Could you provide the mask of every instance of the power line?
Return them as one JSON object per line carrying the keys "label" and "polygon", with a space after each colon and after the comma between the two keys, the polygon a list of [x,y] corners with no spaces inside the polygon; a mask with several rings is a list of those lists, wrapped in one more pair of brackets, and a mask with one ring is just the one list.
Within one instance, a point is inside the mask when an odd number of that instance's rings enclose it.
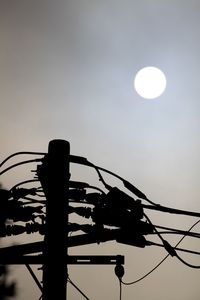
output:
{"label": "power line", "polygon": [[[182,259],[175,251],[183,251],[189,253],[200,255],[200,252],[198,252],[186,249],[176,248],[184,238],[189,235],[193,237],[199,238],[200,234],[194,233],[189,234],[190,231],[200,220],[195,223],[187,232],[180,230],[174,229],[170,229],[171,231],[166,232],[158,231],[156,228],[167,229],[161,226],[154,226],[149,218],[144,214],[149,224],[153,226],[155,232],[150,234],[157,234],[163,244],[160,244],[149,241],[147,241],[147,245],[153,245],[157,246],[164,247],[168,253],[152,270],[142,277],[137,280],[130,283],[125,283],[120,280],[120,300],[121,300],[122,290],[121,283],[128,285],[133,284],[140,281],[149,275],[163,263],[169,255],[177,257],[181,262],[190,267],[195,268],[200,268],[200,266],[190,264]],[[162,206],[149,200],[144,193],[143,193],[129,182],[116,174],[103,168],[96,166],[83,157],[73,156],[69,157],[70,162],[75,163],[81,164],[86,166],[93,167],[97,171],[100,181],[104,184],[105,188],[110,191],[114,188],[107,184],[100,172],[101,171],[105,172],[117,178],[122,181],[125,187],[135,195],[140,198],[152,204],[152,206],[148,205],[142,205],[141,207],[146,209],[150,209],[169,213],[187,215],[191,216],[200,217],[200,214],[196,212],[191,212]],[[180,241],[173,248],[162,236],[162,234],[184,234]],[[24,161],[14,164],[3,170],[0,174],[1,175],[5,173],[11,169],[24,164],[35,162],[41,162],[41,159],[35,159],[33,160],[28,160]],[[46,155],[46,153],[34,152],[18,152],[11,155],[4,160],[0,165],[1,168],[9,159],[15,156],[24,154],[41,155]],[[71,280],[69,277],[67,280],[87,299],[89,299]],[[10,190],[12,190],[18,186],[24,184],[39,181],[37,180],[27,180],[16,185]],[[34,279],[35,275],[29,265],[26,266]],[[84,187],[87,188],[94,188],[105,194],[101,189],[95,187],[89,186]],[[39,200],[25,197],[27,198],[24,199],[29,200],[34,202]],[[35,280],[38,286],[37,278],[33,280]],[[134,202],[135,199],[132,198]],[[40,288],[41,286],[39,282]]]}
{"label": "power line", "polygon": [[30,152],[26,151],[21,151],[23,152],[17,152],[13,154],[12,154],[5,159],[0,163],[0,167],[2,167],[7,161],[16,156],[21,155],[44,155],[47,153],[36,152],[32,152],[28,151]]}
{"label": "power line", "polygon": [[122,282],[119,278],[119,300],[122,300]]}
{"label": "power line", "polygon": [[[191,250],[180,248],[175,247],[177,246],[173,247],[171,246],[172,249],[175,250],[182,252],[183,252],[196,255],[200,255],[200,252],[198,251]],[[150,246],[154,246],[163,247],[165,248],[165,245],[157,243],[151,241],[147,241],[149,247]],[[175,256],[176,256],[176,254],[172,255]]]}
{"label": "power line", "polygon": [[[200,237],[200,233],[192,232],[188,231],[188,230],[186,231],[178,229],[167,227],[156,225],[153,226],[160,229],[169,230],[167,231],[172,231],[176,234],[180,234],[188,236]],[[198,220],[197,223],[199,222]],[[196,225],[196,222],[195,223]]]}
{"label": "power line", "polygon": [[77,289],[77,290],[86,300],[90,300],[80,288],[68,277],[70,276],[68,276],[67,280],[70,284],[71,283],[72,286],[76,289]]}
{"label": "power line", "polygon": [[198,269],[200,269],[200,265],[194,265],[189,263],[184,260],[177,254],[176,255],[176,256],[178,259],[180,261],[185,265],[191,268]]}
{"label": "power line", "polygon": [[155,210],[163,212],[165,212],[173,214],[178,214],[191,216],[196,217],[200,217],[200,213],[177,209],[172,208],[159,205],[155,206],[144,205],[143,203],[142,207],[146,209]]}
{"label": "power line", "polygon": [[[172,235],[170,234],[177,235],[182,235],[184,234],[180,231],[181,232],[177,231],[159,231],[159,234],[163,235],[165,234]],[[187,233],[186,236],[196,238],[200,238],[200,234],[198,233]],[[148,235],[157,235],[157,233],[155,232],[151,233],[148,233]]]}
{"label": "power line", "polygon": [[129,282],[120,281],[123,283],[121,284],[128,285],[132,285],[137,283],[141,281],[151,274],[154,271],[168,258],[169,254],[167,254],[156,266],[147,273],[141,277],[133,281]]}
{"label": "power line", "polygon": [[[167,254],[156,266],[144,275],[141,277],[133,281],[129,282],[123,282],[122,280],[122,284],[127,285],[132,285],[137,283],[143,280],[144,279],[156,270],[169,256],[169,254]],[[188,230],[189,233],[200,221],[199,219],[198,221],[193,224]],[[177,249],[177,247],[183,240],[186,236],[187,235],[184,235],[175,246],[174,248]]]}
{"label": "power line", "polygon": [[2,175],[13,168],[14,168],[21,165],[35,162],[41,162],[41,159],[34,159],[30,160],[26,160],[12,165],[0,172],[0,175]]}
{"label": "power line", "polygon": [[35,274],[31,268],[29,264],[25,264],[25,265],[32,277],[36,284],[39,288],[42,293],[43,291],[43,289],[40,283]]}

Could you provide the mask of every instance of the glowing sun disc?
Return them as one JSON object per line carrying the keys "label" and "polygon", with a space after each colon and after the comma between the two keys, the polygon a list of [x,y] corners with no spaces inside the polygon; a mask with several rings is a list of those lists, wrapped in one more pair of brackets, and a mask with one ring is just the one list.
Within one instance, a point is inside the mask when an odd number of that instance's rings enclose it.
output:
{"label": "glowing sun disc", "polygon": [[153,99],[159,97],[165,90],[167,81],[166,80],[165,74],[159,69],[155,67],[145,67],[137,72],[137,73],[134,80],[134,87],[137,93],[142,97],[148,99]]}

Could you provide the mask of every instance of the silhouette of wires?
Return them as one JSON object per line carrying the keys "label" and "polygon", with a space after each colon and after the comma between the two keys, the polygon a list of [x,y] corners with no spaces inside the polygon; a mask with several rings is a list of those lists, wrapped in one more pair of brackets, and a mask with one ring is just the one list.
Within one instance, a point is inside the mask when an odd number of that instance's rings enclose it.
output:
{"label": "silhouette of wires", "polygon": [[[96,166],[86,160],[88,159],[81,157],[71,156],[71,162],[78,163],[92,167],[94,167],[98,174],[100,180],[109,191],[113,189],[111,186],[106,183],[101,174],[100,170],[118,178],[124,183],[125,187],[138,196],[144,200],[149,200],[144,194],[130,183],[118,175],[110,171],[103,168]],[[183,214],[195,216],[200,216],[197,212],[191,212],[165,207],[153,202],[150,202],[154,205],[147,205],[141,204],[142,208],[155,210],[177,214]],[[182,234],[183,232],[179,230],[171,229],[171,231],[165,232],[159,232],[156,228],[151,222],[149,218],[144,214],[149,223],[154,227],[155,232],[150,234],[157,234],[160,238],[163,243],[166,241],[163,239],[161,234]],[[45,153],[33,152],[19,152],[9,156],[7,159],[5,159],[1,165],[9,159],[17,155],[22,154],[32,154],[45,155]],[[78,186],[82,184],[86,188],[92,188],[97,190],[105,195],[105,192],[101,189],[97,187],[88,185],[90,184],[85,183],[71,182],[71,184],[74,183]],[[12,187],[10,191],[11,191],[23,184],[29,183],[38,182],[38,179],[34,179],[21,182]],[[38,199],[37,200],[29,197],[23,197],[23,199],[30,202],[23,204],[40,203],[46,203]],[[9,169],[24,163],[42,161],[37,159],[35,160],[24,161],[16,164],[9,167],[2,172],[5,172]],[[45,197],[42,190],[38,189],[37,197]],[[86,201],[82,201],[78,199],[74,201],[76,202],[90,204]],[[199,237],[199,234],[192,233],[190,236]],[[164,246],[166,247],[166,243]]]}
{"label": "silhouette of wires", "polygon": [[0,175],[2,175],[12,169],[18,166],[30,163],[37,162],[41,162],[41,159],[30,159],[32,160],[28,160],[22,161],[18,163],[12,165],[8,167],[2,171],[1,170]]}
{"label": "silhouette of wires", "polygon": [[124,274],[124,267],[120,264],[116,264],[115,269],[115,274],[118,278],[119,282],[119,300],[122,300],[122,278]]}
{"label": "silhouette of wires", "polygon": [[176,255],[176,256],[178,259],[180,261],[185,265],[191,268],[198,269],[200,269],[200,265],[194,265],[189,263],[184,260],[177,254]]}
{"label": "silhouette of wires", "polygon": [[119,300],[122,300],[122,281],[119,277],[118,279],[119,285]]}
{"label": "silhouette of wires", "polygon": [[23,151],[25,152],[21,151],[23,152],[17,152],[13,154],[12,154],[5,159],[0,163],[0,168],[9,160],[14,157],[20,155],[45,155],[46,153],[37,152],[33,152]]}
{"label": "silhouette of wires", "polygon": [[[144,279],[156,270],[170,255],[171,254],[167,254],[157,265],[148,272],[146,274],[139,278],[133,281],[129,282],[120,281],[122,282],[122,284],[127,285],[132,285],[137,283],[143,280]],[[187,232],[190,232],[199,222],[200,224],[200,220],[199,220],[196,222],[189,228]],[[180,246],[180,244],[187,235],[185,234],[178,242],[174,247],[176,249],[179,244]],[[188,265],[189,267],[191,266],[189,265]]]}
{"label": "silhouette of wires", "polygon": [[[162,234],[167,233],[172,234],[176,234],[189,236],[193,237],[200,238],[200,233],[188,231],[186,231],[174,228],[171,228],[163,226],[155,225],[154,223],[154,227],[160,229],[166,230],[166,232],[162,232]],[[153,233],[151,234],[155,234],[157,233]],[[197,222],[198,224],[198,221]]]}
{"label": "silhouette of wires", "polygon": [[41,292],[43,292],[43,288],[41,284],[33,271],[29,264],[25,264],[25,265],[27,269],[31,275],[36,284],[37,285]]}
{"label": "silhouette of wires", "polygon": [[[174,246],[174,248],[171,246],[174,250],[176,250],[180,252],[184,252],[189,254],[200,255],[200,252],[198,251],[191,250],[187,249],[185,249],[178,247],[175,248]],[[166,247],[162,244],[156,243],[151,241],[147,241],[147,246],[151,246]],[[172,255],[174,256],[177,254]]]}
{"label": "silhouette of wires", "polygon": [[81,294],[86,300],[90,300],[82,290],[69,278],[69,277],[68,275],[67,281]]}
{"label": "silhouette of wires", "polygon": [[119,281],[119,286],[120,290],[119,295],[119,300],[122,300],[122,283],[120,279]]}
{"label": "silhouette of wires", "polygon": [[[136,280],[131,282],[124,282],[120,279],[120,300],[121,300],[122,289],[121,284],[127,285],[131,285],[141,281],[148,276],[154,271],[167,259],[169,255],[177,257],[178,260],[187,266],[192,268],[199,269],[200,266],[191,264],[182,259],[176,251],[180,251],[198,255],[200,255],[200,252],[178,248],[178,246],[186,236],[196,238],[200,238],[200,233],[189,232],[200,222],[200,219],[192,225],[188,231],[178,230],[180,229],[169,228],[153,224],[147,215],[144,212],[142,218],[145,217],[148,224],[152,226],[153,232],[144,233],[150,235],[156,235],[161,239],[162,244],[144,240],[147,242],[144,246],[157,246],[164,247],[168,253],[155,267],[143,276]],[[72,182],[70,187],[75,189],[70,191],[74,193],[71,200],[70,198],[69,202],[76,202],[82,205],[86,205],[86,207],[81,207],[82,210],[74,207],[74,211],[80,215],[78,216],[90,217],[93,212],[93,219],[94,223],[100,226],[104,229],[104,225],[112,227],[105,220],[104,217],[106,212],[110,218],[114,216],[112,209],[114,208],[114,202],[107,207],[107,194],[101,189],[84,182]],[[152,210],[173,214],[186,215],[196,217],[200,217],[200,213],[182,210],[163,206],[148,199],[146,195],[129,182],[118,175],[104,168],[95,165],[91,163],[86,158],[70,155],[70,162],[79,164],[94,168],[98,175],[99,179],[107,190],[111,192],[114,188],[106,182],[102,176],[101,171],[113,176],[122,181],[124,187],[139,198],[151,204],[151,205],[142,204],[141,200],[137,200],[137,201],[129,196],[131,201],[138,204],[141,209]],[[34,159],[22,161],[14,164],[1,171],[0,174],[1,175],[14,168],[21,165],[36,162],[42,162],[42,158],[40,159]],[[172,234],[183,235],[179,242],[173,247],[162,236],[167,234]],[[6,158],[0,165],[1,167],[10,159],[18,155],[24,155],[28,154],[35,155],[46,155],[45,153],[35,152],[17,152]],[[22,199],[29,202],[23,202],[23,205],[40,203],[45,204],[45,201],[25,196]],[[18,183],[9,190],[12,192],[18,187],[25,184],[38,183],[39,179],[34,179],[23,181]],[[101,193],[94,193],[94,198],[84,198],[84,193],[86,194],[87,189],[94,189]],[[122,225],[116,222],[120,209],[113,211],[116,212],[116,218],[113,219],[114,226],[118,227],[118,233]],[[134,205],[128,208],[123,206],[124,211],[126,212],[125,216],[131,214],[135,207]],[[35,196],[42,197],[46,197],[41,187],[36,189],[36,193]],[[90,299],[68,278],[67,280],[87,299]],[[137,212],[131,215],[132,218],[140,219]],[[121,232],[129,237],[128,228]],[[137,233],[143,237],[143,235],[140,231],[140,229],[136,227]],[[90,230],[93,234],[95,226],[93,226],[85,231]],[[94,209],[88,209],[88,205],[93,205]],[[100,204],[101,200],[105,201],[102,205]],[[95,196],[97,197],[97,201],[95,202]],[[71,231],[71,233],[75,232],[75,229]],[[102,242],[104,237],[102,233]],[[133,225],[135,225],[134,220],[133,221]],[[109,200],[113,200],[110,197]],[[133,243],[132,245],[138,245]]]}
{"label": "silhouette of wires", "polygon": [[186,215],[194,217],[198,217],[198,218],[200,217],[200,213],[196,212],[189,211],[177,209],[169,207],[166,207],[161,205],[157,205],[157,207],[153,206],[145,205],[143,203],[143,208],[153,210],[169,213],[174,214]]}

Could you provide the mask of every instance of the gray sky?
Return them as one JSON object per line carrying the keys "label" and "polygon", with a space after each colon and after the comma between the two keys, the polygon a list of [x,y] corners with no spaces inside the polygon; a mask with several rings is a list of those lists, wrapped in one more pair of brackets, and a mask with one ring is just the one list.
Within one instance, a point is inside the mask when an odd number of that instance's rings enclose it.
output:
{"label": "gray sky", "polygon": [[[0,112],[1,138],[1,159],[14,152],[24,150],[47,151],[48,142],[52,139],[61,138],[70,141],[72,154],[85,156],[93,162],[117,173],[134,183],[138,187],[152,200],[161,204],[188,210],[200,211],[199,194],[199,159],[200,147],[199,132],[200,126],[199,115],[200,111],[199,90],[200,17],[199,19],[200,4],[198,0],[177,0],[173,1],[155,0],[125,1],[111,0],[92,1],[86,0],[45,0],[41,1],[21,0],[16,1],[0,0],[0,74],[1,108]],[[151,300],[155,299],[198,300],[200,294],[199,271],[190,269],[173,259],[169,259],[157,271],[140,283],[133,286],[123,288],[123,299]],[[72,250],[78,254],[86,253],[124,254],[126,260],[124,281],[130,281],[136,279],[147,272],[165,255],[165,251],[153,248],[138,249],[110,243],[104,245],[83,247]],[[119,289],[112,267],[77,267],[70,267],[72,279],[87,293],[91,300],[110,299],[118,299]],[[149,65],[159,67],[165,72],[167,79],[167,89],[160,98],[153,100],[144,100],[137,95],[133,88],[133,79],[138,69]],[[17,300],[39,299],[39,291],[22,267],[17,267],[21,289]],[[189,228],[195,220],[184,217],[165,216],[155,213],[149,214],[154,222],[185,229]],[[6,187],[10,187],[24,176],[24,170],[20,169],[5,175],[1,180]],[[74,179],[82,178],[97,182],[97,178],[89,170],[75,168]],[[187,238],[181,246],[199,250],[197,242]],[[69,300],[82,298],[69,286]],[[200,259],[185,255],[186,260],[200,265]],[[24,242],[29,239],[23,237]]]}

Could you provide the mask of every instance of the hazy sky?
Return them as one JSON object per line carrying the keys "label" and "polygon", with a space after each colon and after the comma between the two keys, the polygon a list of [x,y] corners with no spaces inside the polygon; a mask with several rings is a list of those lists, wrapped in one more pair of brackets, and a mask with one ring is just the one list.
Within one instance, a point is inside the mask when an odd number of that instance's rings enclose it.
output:
{"label": "hazy sky", "polygon": [[[152,200],[161,204],[189,210],[200,210],[199,194],[200,146],[199,132],[200,128],[199,74],[200,32],[200,1],[187,0],[126,0],[122,1],[114,0],[56,0],[20,0],[16,1],[0,0],[0,78],[1,108],[0,112],[1,138],[1,158],[20,150],[47,151],[48,143],[51,139],[60,138],[69,140],[72,154],[85,156],[93,162],[117,173],[134,183]],[[123,300],[155,300],[159,299],[198,300],[200,293],[200,271],[190,269],[173,259],[169,259],[161,267],[145,280],[133,286],[123,288]],[[111,242],[104,245],[83,247],[72,250],[79,254],[88,253],[124,254],[126,260],[124,281],[131,281],[146,273],[165,255],[165,251],[153,248],[141,249],[121,246]],[[70,267],[71,277],[87,294],[91,300],[110,299],[118,299],[119,289],[112,267],[77,266]],[[167,79],[167,89],[160,98],[153,100],[144,100],[137,95],[133,88],[133,80],[137,71],[144,66],[157,66],[165,72]],[[21,289],[17,300],[38,299],[40,294],[30,277],[22,267],[18,267]],[[155,223],[187,229],[195,221],[190,218],[168,216],[164,218],[162,214],[150,214]],[[21,180],[24,171],[19,168],[0,179],[7,188]],[[74,179],[84,178],[98,181],[89,171],[77,168],[74,175]],[[199,244],[187,238],[181,246],[199,250]],[[83,299],[69,286],[69,299]],[[184,255],[185,260],[200,265],[200,259]]]}

